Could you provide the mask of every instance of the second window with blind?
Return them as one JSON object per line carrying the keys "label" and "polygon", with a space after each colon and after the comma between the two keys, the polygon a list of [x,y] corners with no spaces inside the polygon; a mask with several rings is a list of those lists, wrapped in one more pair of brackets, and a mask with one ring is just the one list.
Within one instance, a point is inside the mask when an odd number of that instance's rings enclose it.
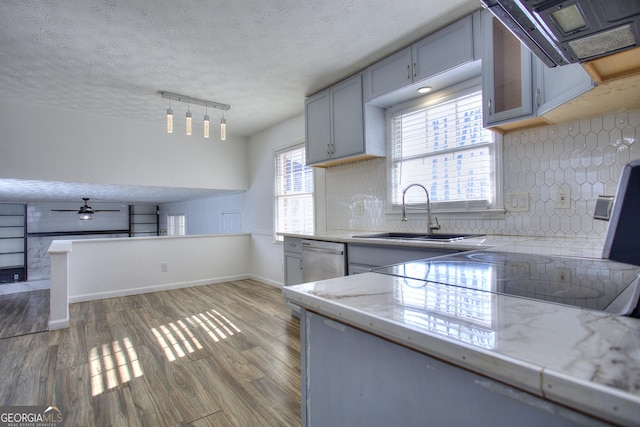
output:
{"label": "second window with blind", "polygon": [[[313,170],[306,165],[305,146],[302,144],[277,152],[275,157],[275,232],[285,232],[297,234],[312,234],[314,230]],[[276,234],[276,240],[282,240],[282,238]]]}
{"label": "second window with blind", "polygon": [[[482,93],[478,86],[444,94],[435,94],[419,101],[396,106],[387,110],[387,122],[390,132],[389,163],[390,183],[389,197],[393,206],[401,206],[403,189],[417,182],[427,188],[434,212],[474,212],[491,210],[501,206],[501,180],[499,168],[500,143],[499,136],[482,128]],[[406,195],[406,205],[425,205],[425,192],[410,191]]]}

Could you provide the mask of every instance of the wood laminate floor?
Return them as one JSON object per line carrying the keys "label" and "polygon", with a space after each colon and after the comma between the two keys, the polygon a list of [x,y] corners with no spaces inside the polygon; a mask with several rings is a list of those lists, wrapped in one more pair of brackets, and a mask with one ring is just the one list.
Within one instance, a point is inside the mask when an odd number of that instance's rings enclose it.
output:
{"label": "wood laminate floor", "polygon": [[70,325],[68,329],[0,339],[0,405],[56,405],[62,410],[66,426],[300,426],[300,352],[299,325],[285,306],[280,289],[251,280],[244,280],[176,290],[74,304],[70,308]]}
{"label": "wood laminate floor", "polygon": [[0,297],[0,338],[13,337],[48,330],[49,310],[50,305],[49,296],[49,289],[2,295]]}

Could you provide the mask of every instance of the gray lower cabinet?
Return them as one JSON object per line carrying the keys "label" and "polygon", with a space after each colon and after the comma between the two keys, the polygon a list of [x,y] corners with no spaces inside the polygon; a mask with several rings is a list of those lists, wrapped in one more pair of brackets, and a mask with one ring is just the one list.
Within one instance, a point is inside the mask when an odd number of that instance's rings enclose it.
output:
{"label": "gray lower cabinet", "polygon": [[302,283],[302,239],[293,237],[284,237],[284,282],[285,286],[290,286]]}
{"label": "gray lower cabinet", "polygon": [[347,250],[348,258],[348,274],[352,275],[366,272],[373,268],[414,260],[435,257],[455,253],[460,251],[445,249],[423,248],[418,248],[398,246],[389,246],[358,244],[348,244]]}
{"label": "gray lower cabinet", "polygon": [[556,426],[593,425],[594,420],[576,412],[522,391],[370,334],[302,309],[301,315],[302,397],[302,425],[307,427],[324,426],[526,426]]}

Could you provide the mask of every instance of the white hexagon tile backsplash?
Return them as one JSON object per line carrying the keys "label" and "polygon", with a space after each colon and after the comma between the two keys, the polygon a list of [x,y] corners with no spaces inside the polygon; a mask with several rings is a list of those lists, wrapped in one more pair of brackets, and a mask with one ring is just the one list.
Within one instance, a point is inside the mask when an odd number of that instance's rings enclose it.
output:
{"label": "white hexagon tile backsplash", "polygon": [[[503,164],[505,201],[511,193],[529,193],[529,210],[525,212],[506,212],[504,219],[467,220],[463,219],[439,219],[443,231],[454,232],[539,236],[605,237],[608,223],[592,219],[596,198],[600,195],[615,195],[622,167],[631,160],[640,159],[640,110],[635,110],[504,134]],[[397,215],[385,215],[386,193],[386,158],[367,161],[328,168],[326,174],[327,228],[331,230],[379,231],[384,230],[426,231],[426,220],[411,220],[403,224]],[[570,190],[570,209],[556,209],[554,198],[562,185]]]}

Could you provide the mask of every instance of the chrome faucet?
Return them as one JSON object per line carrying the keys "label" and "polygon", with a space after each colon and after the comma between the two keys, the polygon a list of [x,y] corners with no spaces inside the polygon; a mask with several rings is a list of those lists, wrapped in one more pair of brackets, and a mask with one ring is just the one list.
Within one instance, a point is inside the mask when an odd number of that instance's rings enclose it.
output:
{"label": "chrome faucet", "polygon": [[408,220],[406,215],[406,211],[405,196],[407,191],[412,187],[417,186],[421,188],[425,191],[426,197],[427,221],[427,226],[429,235],[435,230],[441,229],[436,217],[435,218],[436,223],[432,225],[431,214],[431,208],[430,199],[428,191],[426,187],[417,183],[415,183],[408,186],[403,190],[402,197],[402,217],[401,221],[405,222]]}

